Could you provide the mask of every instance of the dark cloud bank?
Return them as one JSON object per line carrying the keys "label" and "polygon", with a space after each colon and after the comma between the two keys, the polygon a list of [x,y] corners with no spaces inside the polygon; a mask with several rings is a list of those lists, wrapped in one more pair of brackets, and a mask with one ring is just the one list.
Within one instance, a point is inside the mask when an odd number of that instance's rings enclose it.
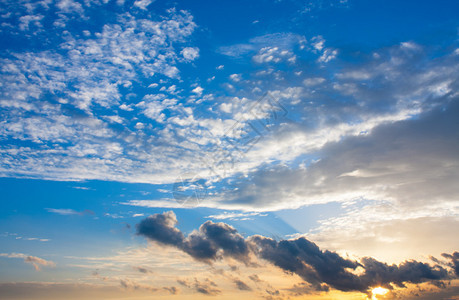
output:
{"label": "dark cloud bank", "polygon": [[381,286],[391,289],[391,284],[402,287],[407,283],[413,283],[432,282],[438,286],[442,286],[441,280],[453,279],[459,277],[459,253],[442,254],[447,263],[434,259],[434,265],[412,260],[406,261],[398,265],[389,265],[370,257],[365,257],[357,261],[345,258],[334,252],[320,249],[316,244],[302,237],[297,239],[277,241],[263,236],[257,235],[246,238],[239,234],[236,229],[227,224],[208,221],[201,225],[199,229],[186,236],[176,227],[177,221],[175,214],[170,211],[162,214],[156,214],[148,217],[140,222],[137,226],[137,233],[153,241],[176,247],[198,260],[208,263],[225,257],[229,257],[247,264],[251,264],[251,257],[255,256],[266,260],[288,272],[295,273],[318,290],[327,290],[331,287],[338,290],[368,292],[372,287]]}

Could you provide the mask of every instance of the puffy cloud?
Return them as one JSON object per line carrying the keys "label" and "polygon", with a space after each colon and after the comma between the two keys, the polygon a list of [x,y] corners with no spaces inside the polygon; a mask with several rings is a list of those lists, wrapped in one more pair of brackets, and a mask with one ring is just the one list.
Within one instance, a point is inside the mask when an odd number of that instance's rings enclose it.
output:
{"label": "puffy cloud", "polygon": [[318,58],[318,62],[321,62],[326,63],[336,58],[337,54],[338,54],[338,50],[329,48],[328,48],[324,50],[322,55]]}
{"label": "puffy cloud", "polygon": [[199,96],[201,96],[204,89],[202,87],[198,86],[192,90],[192,92]]}
{"label": "puffy cloud", "polygon": [[[173,127],[161,132],[159,127],[153,130],[151,125],[141,126],[149,121],[141,116],[142,121],[119,115],[132,112],[163,123],[167,115],[164,110],[172,111],[177,108],[177,99],[143,99],[144,93],[131,93],[133,87],[147,78],[145,85],[156,86],[150,80],[160,81],[159,77],[179,78],[179,70],[176,65],[187,60],[181,59],[180,50],[187,49],[182,53],[189,57],[198,50],[187,46],[186,40],[193,32],[196,25],[188,12],[169,10],[159,19],[154,21],[149,13],[136,10],[132,14],[127,6],[119,9],[118,17],[83,34],[77,30],[77,25],[71,27],[62,34],[63,29],[49,28],[49,22],[43,25],[53,40],[53,48],[42,47],[39,51],[24,48],[23,52],[13,53],[2,58],[0,97],[1,116],[9,121],[0,125],[0,136],[4,142],[0,150],[0,172],[7,176],[25,176],[39,178],[80,180],[88,177],[111,180],[121,179],[120,171],[143,177],[144,182],[151,182],[153,165],[160,166],[152,162],[163,157],[164,151],[151,151],[150,147],[168,147],[177,142]],[[102,1],[88,2],[83,5],[85,12],[106,8]],[[63,9],[70,10],[75,2],[66,0],[57,2]],[[26,18],[22,20],[31,27],[35,19]],[[28,147],[22,147],[17,140],[33,143]],[[131,168],[148,168],[149,172],[136,172]],[[48,37],[32,37],[36,43]],[[172,174],[167,182],[172,182],[179,174]],[[74,22],[88,22],[86,16]],[[12,4],[11,9],[18,9],[20,5]],[[48,3],[50,10],[55,3]],[[30,9],[37,9],[31,3]]]}
{"label": "puffy cloud", "polygon": [[[122,14],[117,22],[105,26],[85,37],[70,34],[63,43],[60,53],[51,50],[34,53],[16,54],[5,59],[2,70],[6,83],[1,90],[5,95],[0,102],[3,117],[10,121],[0,124],[0,134],[6,141],[0,150],[0,173],[4,175],[66,180],[96,179],[129,182],[172,183],[183,173],[199,174],[207,179],[211,172],[201,161],[219,155],[218,146],[236,120],[250,120],[269,116],[263,112],[256,116],[242,109],[256,103],[256,99],[230,96],[203,102],[212,99],[212,88],[207,86],[205,96],[201,86],[192,85],[192,95],[181,96],[181,83],[175,81],[174,76],[179,76],[177,62],[182,62],[183,50],[190,48],[183,45],[196,26],[190,13],[171,11],[159,21],[152,21],[136,10],[141,15]],[[260,171],[265,165],[288,164],[300,160],[302,156],[321,156],[320,150],[324,145],[355,136],[363,136],[379,125],[409,118],[424,110],[428,110],[453,94],[457,63],[450,56],[441,57],[431,62],[412,55],[398,45],[380,53],[378,59],[344,66],[336,76],[309,77],[313,74],[323,74],[304,70],[305,78],[298,77],[301,86],[285,86],[285,82],[280,83],[252,81],[249,73],[244,75],[244,84],[255,85],[259,91],[266,90],[294,113],[270,127],[257,144],[245,153],[242,161],[220,176],[225,178]],[[304,38],[293,34],[276,34],[254,38],[249,43],[251,57],[264,48],[273,47],[301,55],[294,49],[304,43]],[[150,88],[151,95],[130,93],[140,84],[165,89],[161,97]],[[280,198],[277,209],[286,207],[285,203],[293,200]],[[32,147],[22,147],[13,140],[33,143]],[[232,198],[222,193],[215,196],[216,200]],[[241,209],[237,201],[223,201],[234,204],[231,208]],[[52,101],[44,101],[48,92],[54,95]],[[204,110],[206,119],[197,118]],[[246,124],[242,131],[248,131],[250,125]],[[372,85],[361,82],[372,79]],[[148,81],[140,83],[138,77]],[[67,83],[72,81],[72,90]],[[166,96],[166,92],[175,96]]]}
{"label": "puffy cloud", "polygon": [[199,230],[193,232],[186,237],[175,226],[177,222],[175,214],[171,211],[161,214],[156,214],[145,219],[137,225],[137,233],[150,239],[166,245],[172,245],[184,251],[196,259],[209,262],[223,256],[232,257],[246,262],[249,250],[242,236],[232,227],[224,223],[215,223],[208,221],[201,225]]}
{"label": "puffy cloud", "polygon": [[134,2],[134,6],[135,6],[143,10],[146,10],[148,6],[152,3],[153,3],[154,0],[138,0]]}
{"label": "puffy cloud", "polygon": [[181,52],[182,56],[186,59],[184,60],[192,61],[198,58],[199,56],[199,49],[195,47],[185,47]]}
{"label": "puffy cloud", "polygon": [[265,47],[261,49],[260,49],[258,53],[253,57],[253,60],[257,63],[268,63],[272,62],[274,63],[278,63],[282,61],[287,61],[291,63],[295,62],[296,58],[296,56],[291,52],[287,50],[283,50],[277,47]]}
{"label": "puffy cloud", "polygon": [[235,82],[237,82],[241,81],[241,74],[232,74],[229,76],[230,80],[231,80]]}
{"label": "puffy cloud", "polygon": [[[209,221],[200,226],[199,231],[194,231],[186,237],[175,227],[177,221],[174,213],[170,211],[162,214],[155,214],[142,221],[138,226],[138,234],[146,237],[150,240],[176,247],[187,253],[196,259],[211,262],[228,256],[248,264],[253,259],[252,254],[267,261],[288,272],[295,273],[317,290],[327,290],[331,288],[343,291],[354,291],[367,292],[376,286],[382,286],[392,289],[391,284],[402,287],[407,283],[418,283],[450,279],[454,278],[454,272],[450,272],[439,264],[433,265],[412,260],[405,261],[398,265],[394,264],[390,265],[370,257],[364,257],[359,260],[354,260],[342,257],[338,253],[327,250],[322,250],[314,243],[303,237],[295,239],[278,241],[258,235],[244,238],[232,227],[224,223],[214,223]],[[233,278],[239,289],[246,290],[251,289],[245,283]],[[457,252],[452,255],[445,254],[443,256],[457,262]],[[252,277],[255,282],[260,280],[256,277]],[[452,269],[457,266],[452,264]]]}
{"label": "puffy cloud", "polygon": [[140,222],[137,226],[137,230],[138,234],[168,245],[177,245],[181,246],[184,240],[184,236],[179,229],[175,228],[177,221],[175,214],[171,211],[162,214],[158,214],[150,216]]}

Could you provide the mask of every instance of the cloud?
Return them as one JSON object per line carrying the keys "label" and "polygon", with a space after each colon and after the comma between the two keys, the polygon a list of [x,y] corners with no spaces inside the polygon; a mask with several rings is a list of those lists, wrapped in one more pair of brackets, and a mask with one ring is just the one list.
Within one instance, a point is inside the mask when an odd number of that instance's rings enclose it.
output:
{"label": "cloud", "polygon": [[83,8],[81,4],[72,0],[61,0],[55,5],[62,11],[60,12],[69,13],[75,13],[82,14],[83,12]]}
{"label": "cloud", "polygon": [[179,229],[175,228],[177,221],[175,214],[171,211],[161,214],[156,214],[148,217],[140,222],[137,226],[137,233],[139,234],[167,245],[174,245],[182,247],[184,240],[184,236]]}
{"label": "cloud", "polygon": [[204,89],[201,87],[199,86],[195,88],[191,91],[194,93],[198,96],[201,96]]}
{"label": "cloud", "polygon": [[138,0],[134,2],[134,6],[135,6],[143,10],[146,10],[149,5],[155,1],[153,0]]}
{"label": "cloud", "polygon": [[[187,39],[196,27],[192,16],[186,11],[167,10],[161,18],[155,19],[148,13],[139,10],[129,11],[130,6],[120,7],[116,17],[106,23],[97,25],[89,31],[80,32],[77,25],[93,23],[87,19],[97,10],[108,10],[103,1],[89,2],[82,5],[77,2],[67,0],[54,3],[48,3],[46,9],[72,11],[78,3],[85,11],[85,18],[75,19],[75,23],[62,34],[62,28],[57,29],[42,20],[30,17],[22,19],[24,30],[37,22],[46,29],[40,36],[32,37],[33,43],[48,40],[47,33],[52,37],[53,47],[43,47],[38,50],[23,48],[2,58],[0,97],[3,117],[9,120],[0,126],[0,136],[5,142],[0,150],[0,172],[5,176],[71,180],[80,180],[88,177],[111,180],[121,179],[120,174],[131,168],[148,168],[148,172],[129,172],[135,177],[140,175],[146,182],[152,179],[152,160],[163,160],[162,151],[144,149],[148,147],[177,147],[177,142],[165,137],[169,142],[151,141],[152,125],[138,126],[134,125],[149,123],[143,116],[141,122],[130,123],[130,117],[124,118],[120,113],[120,109],[140,115],[162,122],[168,114],[177,109],[177,99],[164,96],[160,101],[141,99],[146,95],[132,93],[132,89],[145,79],[145,86],[159,84],[164,78],[178,79],[180,75],[178,64],[198,57],[199,49],[195,47],[188,47]],[[40,10],[44,1],[37,5],[26,3],[31,10]],[[21,147],[15,140],[32,142],[31,147]],[[11,10],[23,10],[22,4],[11,4]],[[4,33],[14,37],[14,29]],[[123,161],[123,169],[113,166]],[[178,174],[171,174],[169,182],[174,180]],[[53,143],[53,150],[48,149],[47,143]],[[52,21],[52,16],[47,15],[45,19]],[[122,128],[115,123],[124,124]],[[10,160],[12,154],[16,159]]]}
{"label": "cloud", "polygon": [[258,53],[253,57],[253,60],[257,63],[261,64],[262,63],[278,63],[282,61],[287,61],[291,63],[295,62],[296,58],[296,56],[291,52],[287,50],[283,50],[278,48],[279,47],[265,47],[261,49],[260,49]]}
{"label": "cloud", "polygon": [[29,25],[32,24],[37,27],[42,27],[41,23],[39,22],[45,17],[42,15],[27,15],[19,18],[20,24],[19,23],[19,28],[24,31],[25,30],[29,31]]}
{"label": "cloud", "polygon": [[178,279],[177,282],[181,285],[194,290],[199,293],[210,296],[215,296],[221,294],[221,290],[217,288],[217,284],[211,280],[207,278],[203,281],[200,281],[196,278],[194,278],[194,282],[190,282],[186,280]]}
{"label": "cloud", "polygon": [[[457,134],[459,126],[455,116],[459,113],[459,101],[452,98],[450,103],[426,112],[414,119],[394,121],[374,127],[370,133],[351,136],[324,144],[316,154],[321,160],[310,163],[307,168],[282,166],[271,167],[251,173],[248,179],[232,182],[235,188],[222,195],[223,203],[230,203],[255,210],[258,206],[268,210],[272,204],[274,208],[282,203],[291,207],[298,206],[337,201],[344,202],[361,198],[371,200],[386,200],[400,207],[412,210],[415,203],[416,209],[427,208],[433,214],[432,207],[442,210],[440,203],[453,203],[459,194],[455,183],[459,177],[457,172],[458,152]],[[288,141],[300,141],[302,134],[285,133],[275,142],[281,146],[288,145]],[[308,141],[317,146],[318,141],[308,134]],[[260,142],[260,148],[269,147]],[[325,131],[321,138],[327,136]],[[260,150],[259,157],[264,155]]]}
{"label": "cloud", "polygon": [[239,279],[236,279],[236,277],[233,281],[235,284],[238,290],[245,291],[250,291],[253,289],[245,283]]}
{"label": "cloud", "polygon": [[199,56],[199,49],[195,47],[185,47],[181,52],[182,56],[188,61],[192,61],[198,58]]}
{"label": "cloud", "polygon": [[231,80],[235,82],[237,82],[241,81],[241,74],[232,74],[229,76],[230,80]]}
{"label": "cloud", "polygon": [[223,256],[230,257],[243,261],[247,261],[247,257],[249,250],[242,236],[232,227],[224,223],[215,223],[208,221],[201,225],[199,229],[194,231],[185,237],[181,231],[175,227],[177,220],[175,214],[171,211],[160,214],[155,214],[141,221],[137,226],[137,234],[144,236],[150,239],[166,245],[174,246],[184,251],[194,258],[201,261],[210,262]]}
{"label": "cloud", "polygon": [[141,289],[146,290],[153,292],[155,292],[159,290],[158,288],[145,284],[139,283],[133,280],[127,278],[125,279],[120,279],[120,285],[124,288],[130,290],[137,290]]}
{"label": "cloud", "polygon": [[321,62],[326,63],[336,58],[339,50],[328,48],[324,50],[322,55],[318,58],[318,62]]}
{"label": "cloud", "polygon": [[0,257],[17,258],[23,258],[25,262],[33,265],[36,271],[40,271],[42,266],[43,267],[55,267],[56,264],[54,262],[47,260],[34,256],[27,255],[22,253],[0,253]]}
{"label": "cloud", "polygon": [[188,244],[185,248],[189,254],[191,253],[200,258],[203,257],[206,259],[216,259],[222,251],[224,256],[246,261],[249,250],[242,236],[232,227],[224,223],[214,223],[211,221],[206,221],[199,229],[199,231],[191,233],[188,237]]}
{"label": "cloud", "polygon": [[170,294],[175,295],[180,293],[180,289],[174,286],[170,286],[172,287],[164,287],[162,288],[170,293]]}
{"label": "cloud", "polygon": [[[212,181],[213,158],[222,154],[219,146],[237,120],[252,120],[262,115],[253,116],[242,108],[255,104],[258,99],[231,95],[213,98],[212,87],[204,87],[179,82],[179,63],[186,62],[184,56],[198,50],[186,42],[197,26],[189,12],[170,10],[159,20],[154,20],[136,8],[135,13],[122,12],[119,18],[84,36],[71,30],[67,39],[59,38],[59,52],[49,48],[38,52],[13,53],[2,60],[2,78],[5,83],[0,90],[3,117],[9,121],[0,125],[0,135],[5,142],[0,150],[0,172],[2,176],[38,178],[56,180],[80,180],[91,179],[160,184],[172,184],[183,173],[197,174]],[[255,74],[245,73],[243,83],[268,92],[292,113],[265,131],[259,142],[244,154],[243,159],[218,174],[223,180],[242,174],[261,174],[263,168],[280,164],[290,166],[306,157],[323,160],[321,150],[325,145],[355,136],[364,137],[380,125],[407,119],[429,110],[454,94],[457,62],[448,54],[428,63],[422,49],[416,55],[399,45],[378,51],[379,57],[344,65],[336,75],[331,68],[319,73],[322,65],[299,71],[297,85],[291,82],[254,79]],[[289,32],[255,37],[248,42],[250,59],[264,48],[277,48],[276,55],[287,50],[300,57],[301,48],[305,43],[304,37]],[[245,193],[246,205],[225,191],[214,193],[212,201],[221,202],[225,209],[262,209],[273,210],[311,203],[300,203],[291,198],[279,197],[278,206],[254,206],[257,196],[235,179]],[[178,205],[174,202],[133,200],[133,205]],[[307,50],[320,56],[327,46],[311,45]],[[289,72],[264,70],[267,76],[285,77]],[[159,87],[141,93],[140,85]],[[349,170],[348,175],[363,174],[356,170]],[[16,142],[33,143],[25,148]],[[312,160],[306,159],[303,166],[309,166]],[[237,151],[230,151],[230,156],[237,157]],[[192,90],[184,96],[181,91]]]}
{"label": "cloud", "polygon": [[248,276],[250,280],[254,281],[256,283],[262,282],[262,281],[257,274],[253,274],[253,275]]}
{"label": "cloud", "polygon": [[146,273],[151,273],[151,271],[146,268],[138,266],[132,268],[135,268],[133,269],[139,271],[141,273],[148,274]]}
{"label": "cloud", "polygon": [[459,252],[455,252],[451,254],[443,253],[442,256],[450,260],[451,260],[451,262],[450,266],[453,268],[456,275],[457,276],[459,276]]}
{"label": "cloud", "polygon": [[[239,57],[256,52],[261,56],[253,60],[263,62],[267,59],[266,52],[276,52],[276,55],[286,56],[287,52],[281,55],[281,51],[287,51],[289,56],[290,58],[292,55],[291,51],[297,46],[303,45],[306,41],[305,37],[291,33],[274,33],[260,36],[250,39],[248,43],[237,44],[229,46],[220,47],[219,52],[225,55],[233,57]],[[275,51],[272,47],[276,47]]]}
{"label": "cloud", "polygon": [[314,77],[312,78],[308,78],[303,81],[304,85],[308,86],[309,87],[315,86],[320,84],[324,82],[325,80],[324,78],[318,77]]}
{"label": "cloud", "polygon": [[81,215],[79,216],[86,215],[94,215],[94,212],[90,210],[87,209],[79,212],[75,210],[71,209],[61,209],[47,208],[46,210],[49,212],[61,215]]}
{"label": "cloud", "polygon": [[261,214],[257,212],[245,213],[241,213],[223,212],[225,213],[215,215],[211,215],[204,217],[206,218],[218,220],[230,219],[231,220],[249,220],[253,219],[250,217],[261,216],[266,216],[266,214]]}
{"label": "cloud", "polygon": [[[438,264],[434,265],[412,260],[405,261],[398,265],[394,264],[390,265],[370,257],[364,257],[359,260],[354,260],[342,257],[338,253],[327,250],[321,250],[317,245],[303,237],[295,239],[278,241],[258,235],[244,238],[232,227],[224,223],[214,223],[209,221],[200,226],[199,231],[194,231],[186,237],[175,227],[177,221],[174,213],[170,211],[162,214],[156,214],[149,217],[138,224],[138,234],[146,237],[150,240],[175,247],[187,253],[197,260],[212,262],[218,259],[231,257],[247,264],[253,255],[270,262],[285,271],[297,274],[316,289],[326,291],[331,288],[343,291],[351,291],[368,292],[372,287],[381,286],[392,289],[391,284],[401,287],[405,287],[405,283],[418,283],[451,279],[454,278],[453,273]],[[249,287],[235,281],[239,288],[246,291]],[[443,255],[448,258],[457,257],[456,252],[453,256]],[[251,280],[259,281],[258,277]]]}

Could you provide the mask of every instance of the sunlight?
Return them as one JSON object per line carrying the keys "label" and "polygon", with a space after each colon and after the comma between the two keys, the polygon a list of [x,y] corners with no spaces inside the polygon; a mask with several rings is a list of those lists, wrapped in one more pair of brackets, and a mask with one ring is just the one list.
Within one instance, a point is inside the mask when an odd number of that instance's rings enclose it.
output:
{"label": "sunlight", "polygon": [[385,288],[381,287],[377,287],[373,289],[372,290],[372,296],[373,294],[372,298],[373,300],[377,300],[377,297],[375,296],[381,296],[387,294],[389,290]]}

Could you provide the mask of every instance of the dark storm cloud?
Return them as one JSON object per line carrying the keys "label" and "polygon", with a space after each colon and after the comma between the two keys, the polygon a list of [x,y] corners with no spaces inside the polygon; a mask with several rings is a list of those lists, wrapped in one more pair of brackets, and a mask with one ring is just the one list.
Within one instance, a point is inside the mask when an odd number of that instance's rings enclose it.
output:
{"label": "dark storm cloud", "polygon": [[[285,270],[295,273],[319,290],[326,290],[329,286],[342,291],[364,291],[373,286],[383,286],[390,288],[389,282],[404,288],[404,282],[417,283],[445,279],[449,278],[448,271],[439,265],[431,266],[425,263],[414,261],[406,261],[398,265],[389,265],[369,257],[364,257],[358,262],[343,258],[335,252],[320,250],[318,246],[304,238],[300,238],[293,240],[283,240],[278,242],[271,239],[259,236],[249,237],[249,241],[254,242],[259,250],[258,255]],[[348,270],[354,270],[359,266],[365,271],[360,275],[356,275]]]}
{"label": "dark storm cloud", "polygon": [[177,220],[174,213],[172,211],[161,214],[156,214],[141,221],[137,226],[137,233],[160,243],[174,246],[184,251],[197,260],[206,261],[211,261],[216,259],[223,255],[227,257],[232,257],[241,261],[248,261],[249,249],[243,237],[232,227],[224,223],[215,223],[208,221],[201,225],[198,231],[194,231],[186,237],[175,227]]}
{"label": "dark storm cloud", "polygon": [[446,258],[451,260],[450,266],[453,268],[456,275],[457,276],[459,276],[459,252],[455,252],[452,254],[443,253],[442,256]]}
{"label": "dark storm cloud", "polygon": [[373,258],[367,257],[361,259],[361,262],[365,270],[364,274],[360,276],[360,279],[363,284],[369,286],[381,285],[390,288],[389,283],[392,283],[400,287],[405,287],[404,282],[417,283],[428,281],[436,281],[449,278],[449,275],[446,269],[438,265],[432,266],[425,263],[414,261],[406,261],[398,265],[390,265],[378,261]]}
{"label": "dark storm cloud", "polygon": [[271,262],[284,270],[297,274],[305,280],[313,285],[320,290],[327,290],[326,286],[321,285],[325,283],[337,289],[344,290],[360,290],[358,279],[356,276],[346,270],[346,268],[355,269],[360,265],[356,262],[344,259],[334,252],[320,250],[317,245],[303,238],[292,240],[283,240],[278,242],[270,238],[259,236],[253,236],[248,239],[249,242],[255,245],[255,250],[259,256]]}
{"label": "dark storm cloud", "polygon": [[[245,263],[249,263],[251,254],[264,259],[284,270],[298,275],[312,286],[316,290],[326,291],[331,288],[343,291],[356,291],[367,292],[371,287],[380,286],[391,288],[391,283],[401,287],[406,283],[418,283],[444,280],[453,278],[454,274],[438,264],[432,265],[412,260],[404,262],[398,265],[389,265],[367,256],[357,261],[342,257],[335,252],[321,249],[314,243],[303,237],[291,240],[283,240],[279,241],[258,235],[252,236],[245,239],[238,233],[236,229],[225,223],[215,223],[208,221],[195,231],[186,237],[175,227],[177,221],[174,213],[170,211],[148,217],[138,225],[138,234],[146,237],[151,240],[176,247],[182,250],[198,260],[209,262],[225,257],[235,258]],[[442,255],[453,262],[450,265],[457,277],[459,253]],[[187,286],[193,287],[200,293],[215,293],[204,288],[208,286],[197,281],[193,284],[180,283]],[[234,279],[235,284],[242,290],[251,289],[246,284],[238,279]],[[168,232],[171,237],[164,237]]]}
{"label": "dark storm cloud", "polygon": [[175,215],[172,211],[161,214],[156,214],[148,217],[140,222],[137,226],[137,230],[138,234],[143,235],[151,239],[153,239],[164,244],[177,246],[183,242],[184,237],[182,233],[175,227],[177,220]]}

